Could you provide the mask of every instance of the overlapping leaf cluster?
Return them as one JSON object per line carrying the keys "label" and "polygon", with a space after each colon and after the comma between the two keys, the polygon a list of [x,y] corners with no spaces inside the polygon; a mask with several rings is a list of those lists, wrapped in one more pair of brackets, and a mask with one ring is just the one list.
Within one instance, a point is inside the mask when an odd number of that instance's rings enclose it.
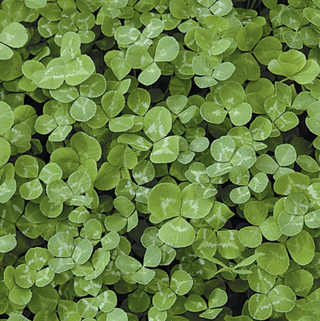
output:
{"label": "overlapping leaf cluster", "polygon": [[320,252],[320,138],[320,2],[316,0],[291,0],[287,2],[272,0],[239,2],[228,0],[3,0],[0,11],[0,313],[8,321],[91,321],[163,321],[210,320],[241,321],[260,320],[317,321],[320,314],[319,270]]}

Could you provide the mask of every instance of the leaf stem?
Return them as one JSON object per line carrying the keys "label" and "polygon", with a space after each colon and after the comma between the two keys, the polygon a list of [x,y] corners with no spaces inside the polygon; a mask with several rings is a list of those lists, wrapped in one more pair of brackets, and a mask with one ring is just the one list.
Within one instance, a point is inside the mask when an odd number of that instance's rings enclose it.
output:
{"label": "leaf stem", "polygon": [[289,78],[285,78],[280,81],[278,82],[282,83],[288,80],[289,80]]}

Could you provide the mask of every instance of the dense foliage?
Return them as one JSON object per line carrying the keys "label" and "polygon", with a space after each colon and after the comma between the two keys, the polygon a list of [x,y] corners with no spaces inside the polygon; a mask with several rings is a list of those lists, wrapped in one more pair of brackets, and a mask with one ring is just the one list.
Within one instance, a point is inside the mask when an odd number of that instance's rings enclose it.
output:
{"label": "dense foliage", "polygon": [[318,321],[320,313],[320,137],[320,0],[261,1],[201,0],[3,0],[0,13],[0,313],[8,321],[139,321],[198,321],[202,320],[237,321],[263,320]]}

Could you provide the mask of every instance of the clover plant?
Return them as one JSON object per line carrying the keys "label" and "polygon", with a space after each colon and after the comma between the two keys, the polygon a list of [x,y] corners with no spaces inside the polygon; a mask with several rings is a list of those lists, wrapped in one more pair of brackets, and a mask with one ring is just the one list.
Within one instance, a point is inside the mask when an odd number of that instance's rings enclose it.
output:
{"label": "clover plant", "polygon": [[206,320],[229,321],[277,320],[282,321],[318,321],[320,314],[320,241],[320,18],[320,0],[299,0],[5,0],[0,2],[0,312],[3,320],[14,321],[139,321],[193,321]]}

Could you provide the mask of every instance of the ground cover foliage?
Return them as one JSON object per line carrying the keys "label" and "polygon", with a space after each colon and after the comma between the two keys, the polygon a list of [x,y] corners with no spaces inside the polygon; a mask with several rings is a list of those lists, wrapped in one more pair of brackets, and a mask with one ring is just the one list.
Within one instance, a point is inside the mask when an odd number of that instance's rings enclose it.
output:
{"label": "ground cover foliage", "polygon": [[260,320],[317,321],[320,314],[320,245],[318,237],[320,233],[320,78],[320,0],[261,1],[199,0],[3,0],[0,12],[0,312],[5,321],[71,321],[165,321],[208,320],[241,321]]}

